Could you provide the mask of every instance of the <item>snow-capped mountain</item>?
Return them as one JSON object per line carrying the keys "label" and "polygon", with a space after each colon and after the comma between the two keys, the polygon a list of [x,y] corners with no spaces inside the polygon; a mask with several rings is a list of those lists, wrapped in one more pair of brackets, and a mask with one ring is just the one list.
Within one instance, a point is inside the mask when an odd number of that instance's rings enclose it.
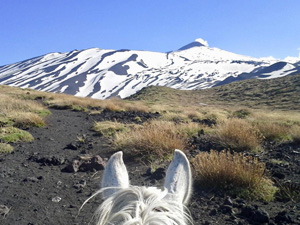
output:
{"label": "snow-capped mountain", "polygon": [[144,87],[152,85],[168,86],[174,88],[187,90],[208,88],[238,80],[245,79],[262,78],[266,79],[295,74],[300,72],[300,60],[290,60],[282,61],[271,58],[260,59],[236,54],[216,48],[212,48],[208,46],[207,42],[201,39],[196,39],[195,41],[183,47],[178,50],[165,53],[145,51],[125,50],[109,50],[94,48],[80,51],[76,50],[64,53],[52,53],[37,57],[13,64],[7,65],[0,67],[0,84],[2,84],[51,92],[65,93],[79,96],[103,99],[115,96],[127,97],[135,93]]}

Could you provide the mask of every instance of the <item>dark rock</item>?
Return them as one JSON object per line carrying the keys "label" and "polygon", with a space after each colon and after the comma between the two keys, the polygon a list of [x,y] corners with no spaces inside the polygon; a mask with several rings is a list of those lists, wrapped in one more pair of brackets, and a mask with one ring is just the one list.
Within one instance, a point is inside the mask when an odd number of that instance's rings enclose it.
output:
{"label": "dark rock", "polygon": [[29,160],[34,161],[43,165],[49,165],[47,166],[54,165],[63,165],[66,161],[64,157],[62,156],[40,156],[37,154],[35,154],[29,158]]}
{"label": "dark rock", "polygon": [[90,171],[94,171],[103,170],[105,168],[106,162],[98,155],[96,155],[89,160],[82,163],[79,167],[79,171],[84,172]]}
{"label": "dark rock", "polygon": [[155,170],[156,171],[152,173],[150,179],[159,180],[163,179],[165,176],[165,169],[163,168],[159,168]]}
{"label": "dark rock", "polygon": [[224,204],[225,205],[233,205],[233,202],[231,198],[230,197],[226,197]]}
{"label": "dark rock", "polygon": [[81,147],[79,143],[77,142],[73,142],[69,144],[63,149],[77,150],[79,150],[77,149]]}
{"label": "dark rock", "polygon": [[224,205],[220,206],[220,211],[225,214],[229,213],[227,214],[233,214],[233,212],[234,214],[233,209],[231,205]]}
{"label": "dark rock", "polygon": [[293,222],[292,218],[288,215],[286,211],[281,211],[283,212],[279,212],[275,218],[275,222],[279,224],[292,223],[293,223]]}
{"label": "dark rock", "polygon": [[67,165],[63,170],[63,172],[67,172],[74,173],[78,171],[79,170],[80,162],[79,160],[74,160],[71,164]]}
{"label": "dark rock", "polygon": [[215,216],[217,214],[217,210],[215,209],[214,209],[210,211],[209,215],[211,216]]}
{"label": "dark rock", "polygon": [[263,209],[259,209],[258,207],[250,206],[244,206],[246,207],[242,208],[241,215],[246,218],[252,221],[259,223],[268,223],[270,220],[269,214]]}
{"label": "dark rock", "polygon": [[72,186],[76,189],[81,189],[85,187],[86,185],[86,181],[85,180],[81,180],[77,183],[73,185],[75,186]]}

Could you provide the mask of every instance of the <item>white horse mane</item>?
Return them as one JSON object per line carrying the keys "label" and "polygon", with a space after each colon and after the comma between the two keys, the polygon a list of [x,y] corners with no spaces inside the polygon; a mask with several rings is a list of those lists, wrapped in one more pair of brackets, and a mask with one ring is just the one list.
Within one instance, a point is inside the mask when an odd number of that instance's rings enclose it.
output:
{"label": "white horse mane", "polygon": [[184,153],[179,150],[175,150],[174,158],[167,170],[164,189],[159,189],[155,187],[142,187],[129,185],[128,174],[122,158],[122,152],[115,153],[110,159],[106,167],[102,181],[102,188],[85,201],[83,205],[97,194],[102,193],[104,201],[98,208],[95,213],[94,219],[97,225],[182,225],[193,224],[192,219],[188,210],[185,205],[188,201],[191,191],[191,173],[189,163]]}

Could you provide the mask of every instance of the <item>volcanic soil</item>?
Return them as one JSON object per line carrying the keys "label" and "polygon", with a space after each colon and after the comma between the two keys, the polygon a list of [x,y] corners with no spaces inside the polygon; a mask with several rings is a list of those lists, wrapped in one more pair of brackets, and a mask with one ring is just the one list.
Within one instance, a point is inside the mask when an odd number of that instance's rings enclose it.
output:
{"label": "volcanic soil", "polygon": [[[103,171],[101,163],[106,160],[114,153],[109,138],[97,135],[91,128],[94,122],[104,120],[117,120],[121,122],[134,122],[137,115],[144,121],[159,116],[155,114],[125,112],[117,113],[106,111],[99,115],[90,115],[86,113],[66,110],[59,110],[51,109],[52,114],[47,118],[47,125],[43,128],[29,128],[28,131],[33,135],[35,140],[30,143],[19,143],[14,145],[15,150],[12,154],[0,155],[0,225],[7,225],[77,225],[89,224],[94,212],[102,201],[100,195],[92,199],[78,212],[84,201],[100,188],[100,182]],[[194,225],[225,224],[300,224],[300,201],[282,200],[276,200],[271,202],[249,201],[232,196],[231,197],[212,191],[203,191],[195,187],[188,207],[194,220]],[[300,175],[300,147],[293,145],[279,145],[268,143],[264,154],[260,156],[263,161],[268,162],[267,166],[271,175],[282,183],[288,182],[292,185],[299,185]],[[164,164],[153,173],[149,172],[149,167],[136,162],[126,156],[124,160],[129,172],[130,181],[132,185],[160,186],[163,182],[168,163]],[[288,164],[269,163],[269,158],[288,162]],[[91,155],[97,162],[96,166],[89,164]],[[200,147],[210,145],[207,143],[199,143],[194,145]],[[196,154],[194,149],[188,156]],[[82,166],[85,161],[86,165]]]}

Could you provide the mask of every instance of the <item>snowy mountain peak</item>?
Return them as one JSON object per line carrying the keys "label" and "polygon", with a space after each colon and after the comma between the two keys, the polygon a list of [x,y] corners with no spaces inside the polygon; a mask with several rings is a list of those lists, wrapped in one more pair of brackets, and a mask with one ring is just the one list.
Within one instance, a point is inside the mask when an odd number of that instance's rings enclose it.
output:
{"label": "snowy mountain peak", "polygon": [[260,59],[241,55],[215,48],[208,47],[207,41],[200,38],[176,51],[165,53],[122,49],[118,50],[93,48],[62,53],[55,52],[16,63],[4,66],[0,66],[0,84],[29,88],[44,91],[70,94],[78,96],[104,99],[117,96],[123,98],[130,96],[145,87],[153,85],[164,86],[180,89],[189,90],[208,88],[219,85],[239,80],[260,78],[267,79],[300,73],[300,59],[294,58],[283,61],[272,58]]}
{"label": "snowy mountain peak", "polygon": [[200,47],[205,46],[203,47],[208,47],[208,42],[200,38],[196,39],[195,41],[188,44],[184,46],[179,49],[178,50],[180,51],[189,49],[195,47]]}
{"label": "snowy mountain peak", "polygon": [[197,42],[204,46],[209,47],[208,42],[207,41],[202,39],[203,38],[199,38],[194,41]]}

